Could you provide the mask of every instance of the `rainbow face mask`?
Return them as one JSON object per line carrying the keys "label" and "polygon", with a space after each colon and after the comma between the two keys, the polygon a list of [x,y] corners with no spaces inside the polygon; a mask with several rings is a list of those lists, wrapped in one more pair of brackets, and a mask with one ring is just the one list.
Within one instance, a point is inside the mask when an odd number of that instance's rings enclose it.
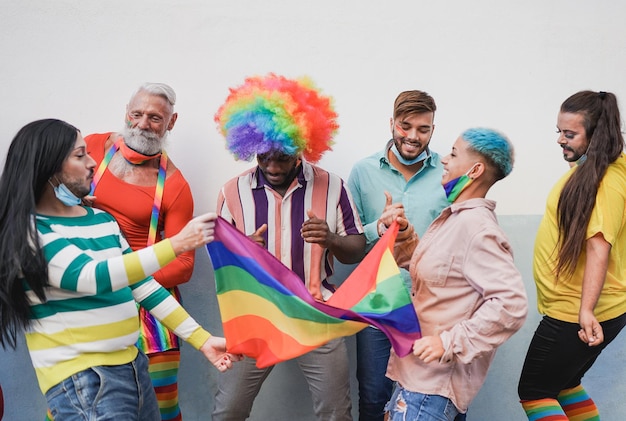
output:
{"label": "rainbow face mask", "polygon": [[447,199],[449,203],[453,203],[458,197],[464,189],[470,185],[474,180],[467,175],[473,170],[474,166],[472,166],[466,173],[454,179],[449,181],[443,185]]}

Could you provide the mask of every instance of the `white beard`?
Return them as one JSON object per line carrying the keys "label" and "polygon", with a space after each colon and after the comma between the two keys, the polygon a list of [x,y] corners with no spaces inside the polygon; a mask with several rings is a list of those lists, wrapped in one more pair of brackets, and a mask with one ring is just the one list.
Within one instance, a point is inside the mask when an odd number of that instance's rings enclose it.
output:
{"label": "white beard", "polygon": [[166,131],[163,136],[159,136],[151,132],[134,127],[135,128],[125,127],[122,132],[126,145],[137,152],[147,155],[156,155],[162,151],[166,145],[166,143],[168,132]]}

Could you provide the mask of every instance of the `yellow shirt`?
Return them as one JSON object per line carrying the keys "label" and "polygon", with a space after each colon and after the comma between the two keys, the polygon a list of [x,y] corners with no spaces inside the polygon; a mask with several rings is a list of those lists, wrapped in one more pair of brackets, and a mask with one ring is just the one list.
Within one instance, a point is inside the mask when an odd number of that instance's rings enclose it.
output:
{"label": "yellow shirt", "polygon": [[[626,219],[625,215],[626,199],[626,157],[623,153],[616,161],[610,164],[599,186],[595,205],[587,228],[586,239],[590,238],[599,233],[612,245],[610,253],[607,274],[602,291],[594,312],[599,321],[606,321],[626,313]],[[584,247],[577,263],[575,271],[570,279],[563,277],[556,282],[554,271],[556,265],[558,238],[558,230],[556,209],[563,186],[576,169],[575,166],[557,182],[548,196],[546,209],[538,230],[535,243],[533,269],[537,290],[538,309],[540,313],[567,322],[578,323],[583,278],[586,256]]]}

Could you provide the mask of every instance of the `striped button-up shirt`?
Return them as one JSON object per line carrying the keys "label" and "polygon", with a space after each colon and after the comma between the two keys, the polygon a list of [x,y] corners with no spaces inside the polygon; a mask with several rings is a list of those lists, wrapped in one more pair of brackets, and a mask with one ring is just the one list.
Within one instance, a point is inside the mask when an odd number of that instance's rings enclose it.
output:
{"label": "striped button-up shirt", "polygon": [[331,232],[342,236],[362,234],[363,230],[354,202],[341,178],[303,160],[296,177],[283,196],[276,192],[267,181],[258,167],[252,168],[227,182],[220,191],[217,212],[247,235],[252,235],[263,223],[269,226],[264,236],[268,250],[301,278],[314,296],[320,291],[325,299],[335,291],[328,279],[333,274],[333,257],[331,252],[317,244],[306,243],[300,233],[302,225],[307,219],[307,210],[311,209],[317,217],[325,220]]}

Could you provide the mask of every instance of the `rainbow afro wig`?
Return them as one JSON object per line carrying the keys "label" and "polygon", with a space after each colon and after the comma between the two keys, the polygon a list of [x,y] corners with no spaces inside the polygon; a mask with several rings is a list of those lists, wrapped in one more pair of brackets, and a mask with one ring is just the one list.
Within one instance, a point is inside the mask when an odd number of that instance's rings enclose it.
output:
{"label": "rainbow afro wig", "polygon": [[270,152],[278,152],[290,155],[302,155],[308,162],[316,163],[326,151],[331,149],[333,137],[339,127],[336,113],[333,108],[331,97],[322,96],[309,78],[293,80],[271,73],[264,77],[256,76],[246,78],[243,84],[235,88],[230,88],[230,93],[225,102],[215,115],[215,121],[226,140],[227,149],[238,159],[250,161],[255,155]]}

